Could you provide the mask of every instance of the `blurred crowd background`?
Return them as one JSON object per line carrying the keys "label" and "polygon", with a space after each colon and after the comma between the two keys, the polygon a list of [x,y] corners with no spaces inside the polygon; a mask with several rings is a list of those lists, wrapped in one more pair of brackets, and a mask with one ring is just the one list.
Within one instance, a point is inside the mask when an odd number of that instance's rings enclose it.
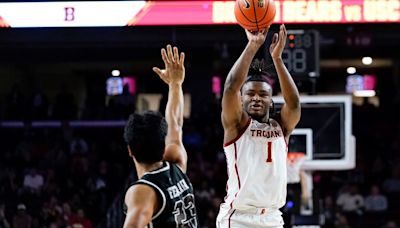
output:
{"label": "blurred crowd background", "polygon": [[[77,118],[76,102],[72,92],[60,91],[54,103],[48,102],[44,92],[31,95],[25,94],[14,87],[5,100],[6,104],[2,116],[23,121],[23,127],[16,128],[4,127],[0,129],[1,138],[0,171],[0,227],[81,227],[105,227],[108,210],[116,200],[121,200],[126,186],[135,176],[133,163],[128,156],[122,137],[123,128],[119,126],[113,127],[70,127],[70,120]],[[353,106],[353,132],[357,139],[357,164],[355,170],[345,171],[314,171],[313,176],[314,190],[321,204],[321,212],[325,217],[325,227],[398,227],[400,210],[400,130],[400,126],[395,113],[390,113],[370,105]],[[205,112],[198,112],[184,122],[184,143],[189,154],[188,174],[194,185],[199,215],[202,227],[214,227],[216,215],[225,194],[226,166],[222,145],[222,128],[220,122],[220,108],[218,99],[211,99]],[[63,119],[61,127],[33,127],[30,123],[31,118],[44,120]],[[124,119],[132,110],[119,113],[122,109],[116,108],[108,111],[117,116],[115,120]],[[34,106],[35,100],[42,100],[44,105]],[[51,109],[55,110],[53,115],[49,115]]]}
{"label": "blurred crowd background", "polygon": [[[135,178],[134,165],[128,154],[122,135],[124,122],[131,113],[138,110],[138,95],[147,93],[162,95],[159,110],[163,113],[165,108],[167,88],[150,69],[154,66],[163,67],[159,50],[169,43],[177,45],[186,55],[186,78],[183,91],[191,97],[190,115],[185,118],[183,136],[189,159],[188,174],[194,186],[201,227],[208,228],[215,227],[215,219],[224,196],[227,175],[225,157],[222,146],[223,132],[220,120],[220,94],[213,89],[212,77],[219,76],[222,85],[229,70],[243,49],[246,39],[244,31],[236,25],[217,25],[213,26],[183,26],[112,28],[70,28],[0,29],[0,228],[72,227],[76,228],[113,227],[113,220],[123,219],[121,201],[127,187]],[[323,227],[356,228],[398,228],[400,223],[400,57],[398,53],[400,36],[399,24],[359,24],[286,25],[288,29],[312,29],[320,32],[319,78],[294,78],[302,95],[334,95],[346,93],[347,67],[355,65],[359,75],[374,75],[377,80],[374,97],[368,98],[353,97],[352,127],[356,142],[356,168],[348,171],[313,171],[314,199],[324,220]],[[122,76],[136,78],[136,93],[131,93],[125,88],[119,95],[106,95],[106,81],[114,68],[120,70]],[[362,56],[370,56],[376,61],[369,66],[361,64]],[[258,58],[269,56],[264,48]],[[270,32],[277,31],[278,25],[272,25]],[[273,95],[280,94],[277,88]]]}

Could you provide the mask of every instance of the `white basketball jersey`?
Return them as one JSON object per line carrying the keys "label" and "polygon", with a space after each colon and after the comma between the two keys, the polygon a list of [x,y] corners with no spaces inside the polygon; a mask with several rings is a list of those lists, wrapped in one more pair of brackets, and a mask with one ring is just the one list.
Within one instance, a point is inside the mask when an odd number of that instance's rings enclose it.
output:
{"label": "white basketball jersey", "polygon": [[261,123],[250,118],[247,127],[240,133],[236,139],[224,145],[224,149],[227,161],[228,171],[227,194],[225,201],[222,207],[231,209],[246,210],[256,208],[279,208],[284,206],[286,198],[287,172],[287,146],[282,129],[277,121],[270,119],[269,123]]}

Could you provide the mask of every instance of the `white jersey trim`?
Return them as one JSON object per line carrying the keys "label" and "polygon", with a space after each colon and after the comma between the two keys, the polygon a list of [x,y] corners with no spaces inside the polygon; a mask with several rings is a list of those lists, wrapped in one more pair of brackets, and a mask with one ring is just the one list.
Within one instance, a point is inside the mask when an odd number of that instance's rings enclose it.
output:
{"label": "white jersey trim", "polygon": [[142,175],[151,174],[155,174],[169,170],[170,166],[168,162],[166,160],[166,166],[160,169],[152,171],[146,172]]}
{"label": "white jersey trim", "polygon": [[165,209],[166,203],[166,199],[165,195],[161,189],[156,185],[153,183],[146,180],[141,179],[136,182],[141,183],[139,182],[144,183],[149,185],[153,187],[159,191],[162,197],[163,201],[162,207],[161,208],[158,212],[157,214],[152,217],[152,220],[157,218],[163,211]]}
{"label": "white jersey trim", "polygon": [[224,143],[224,147],[227,147],[234,143],[241,138],[241,137],[246,131],[249,127],[252,119],[249,117],[245,127],[239,131],[238,135],[235,138],[231,140],[226,143]]}
{"label": "white jersey trim", "polygon": [[[235,141],[234,143],[234,151],[235,155],[234,153],[235,161],[234,166],[237,178],[238,184],[238,190],[235,194],[235,198],[231,201],[230,206],[231,209],[233,209],[233,204],[241,188],[240,176],[239,175],[237,159],[237,145]],[[233,213],[232,214],[233,216]]]}

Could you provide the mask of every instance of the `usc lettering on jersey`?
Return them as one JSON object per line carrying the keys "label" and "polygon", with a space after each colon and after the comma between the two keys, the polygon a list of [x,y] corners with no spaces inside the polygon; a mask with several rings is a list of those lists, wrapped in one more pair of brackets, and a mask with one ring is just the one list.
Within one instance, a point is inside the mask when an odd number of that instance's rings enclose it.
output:
{"label": "usc lettering on jersey", "polygon": [[261,123],[250,118],[245,129],[240,133],[236,139],[224,145],[224,149],[226,157],[228,169],[227,195],[222,207],[231,209],[246,210],[254,208],[279,208],[284,206],[286,198],[287,170],[286,166],[287,158],[287,146],[281,126],[276,120],[270,119],[269,123]]}

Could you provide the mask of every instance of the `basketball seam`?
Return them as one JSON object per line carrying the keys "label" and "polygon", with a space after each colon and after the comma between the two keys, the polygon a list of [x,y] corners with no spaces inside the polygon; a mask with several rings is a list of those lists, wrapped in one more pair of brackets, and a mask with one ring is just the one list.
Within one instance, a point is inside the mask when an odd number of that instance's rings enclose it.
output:
{"label": "basketball seam", "polygon": [[[244,26],[248,27],[252,27],[255,25],[253,24],[248,24],[241,22]],[[261,26],[262,26],[270,23],[271,21],[272,20],[266,22],[264,23],[258,25]]]}
{"label": "basketball seam", "polygon": [[272,23],[270,22],[273,21],[273,20],[274,19],[270,20],[264,23],[258,25],[262,26],[268,24]]}
{"label": "basketball seam", "polygon": [[269,6],[270,4],[270,0],[268,0],[267,8],[265,13],[264,16],[259,20],[263,20],[266,16],[267,15],[268,15]]}
{"label": "basketball seam", "polygon": [[252,0],[253,4],[254,15],[256,20],[255,23],[256,23],[257,31],[259,30],[258,22],[257,18],[256,7],[254,1],[255,0]]}

